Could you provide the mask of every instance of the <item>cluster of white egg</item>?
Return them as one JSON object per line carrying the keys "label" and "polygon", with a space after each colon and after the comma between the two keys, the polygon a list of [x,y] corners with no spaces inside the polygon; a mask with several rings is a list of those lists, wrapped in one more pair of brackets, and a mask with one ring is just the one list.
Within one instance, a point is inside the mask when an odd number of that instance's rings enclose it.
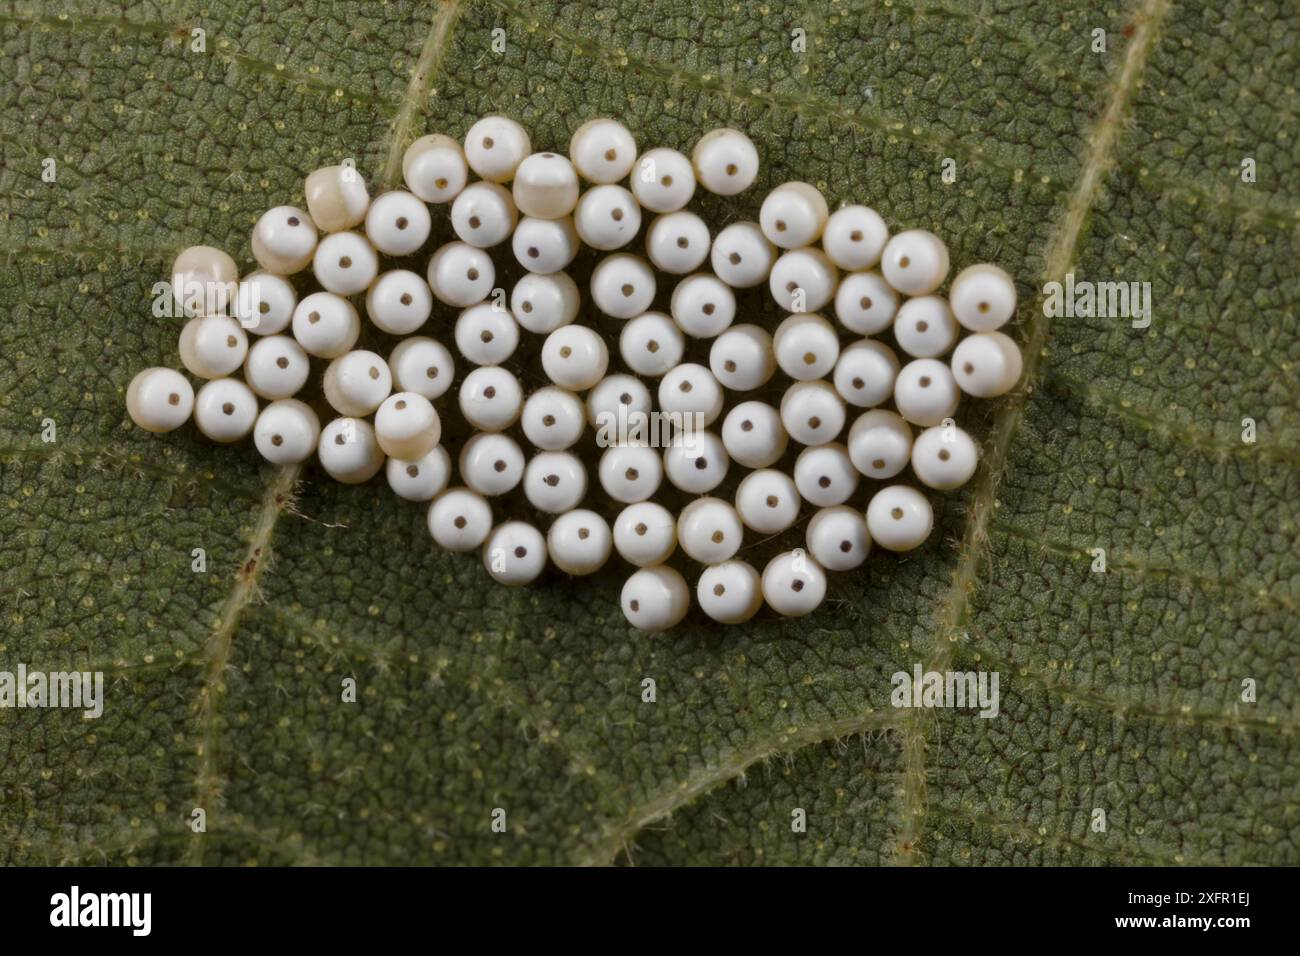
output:
{"label": "cluster of white egg", "polygon": [[[832,213],[817,188],[797,181],[778,186],[763,201],[758,222],[733,222],[715,235],[686,207],[697,187],[729,197],[751,186],[760,168],[756,146],[737,129],[714,129],[697,143],[690,158],[667,147],[641,153],[627,127],[609,118],[587,121],[572,137],[568,155],[533,151],[527,131],[512,119],[493,115],[475,122],[462,143],[439,133],[418,138],[403,156],[405,186],[371,199],[362,176],[349,165],[318,169],[305,180],[306,209],[277,206],[258,220],[250,244],[260,269],[242,277],[229,254],[205,245],[186,249],[173,264],[172,291],[187,320],[178,340],[182,364],[205,383],[197,393],[178,370],[151,367],[135,377],[126,393],[129,415],[150,432],[173,430],[191,417],[209,439],[229,443],[250,435],[266,460],[287,465],[317,455],[326,472],[343,483],[366,483],[382,468],[398,496],[428,504],[428,527],[437,544],[454,552],[481,548],[487,572],[505,585],[530,584],[550,561],[569,575],[593,574],[615,551],[638,569],[626,580],[621,601],[626,618],[639,629],[662,630],[679,622],[690,607],[690,587],[668,560],[677,547],[703,567],[695,591],[703,613],[722,623],[743,623],[766,603],[783,616],[807,615],[826,595],[825,571],[857,568],[873,545],[904,552],[924,542],[934,525],[930,501],[911,485],[886,483],[861,510],[847,504],[862,477],[887,482],[908,467],[930,489],[953,490],[977,468],[977,446],[952,420],[962,393],[985,399],[1008,392],[1021,375],[1020,350],[1000,329],[1016,310],[1011,277],[995,265],[972,265],[953,278],[946,298],[935,294],[949,276],[949,253],[940,238],[920,229],[891,234],[880,214],[863,205],[845,205]],[[621,432],[605,443],[597,471],[601,487],[622,509],[612,524],[581,505],[588,489],[587,469],[571,450],[591,426],[649,418],[654,407],[674,425],[663,445]],[[456,362],[449,347],[419,332],[433,313],[435,300],[461,311],[451,332],[457,352],[475,368],[461,379],[457,406],[474,433],[460,449],[456,488],[435,402],[452,387]],[[582,293],[566,270],[583,244],[609,253],[592,271],[589,297],[601,314],[623,322],[617,348],[628,371],[611,373],[606,339],[578,320]],[[765,538],[794,526],[806,501],[815,511],[806,528],[806,547],[778,554],[760,572],[737,556],[747,528]],[[424,276],[401,267],[381,271],[381,258],[419,254],[432,232],[430,205],[448,205],[457,239],[434,251]],[[523,331],[543,336],[540,365],[551,384],[528,394],[506,363]],[[736,291],[765,283],[788,317],[772,331],[737,318]],[[490,501],[520,486],[532,506],[555,516],[546,534],[522,519],[495,522]],[[743,400],[722,417],[725,393],[764,387],[778,369],[793,380],[778,405]],[[352,297],[363,300],[370,323],[401,339],[386,357],[356,348],[362,321]],[[295,397],[310,378],[312,356],[324,361],[323,398],[336,416],[322,428],[315,408]],[[488,248],[507,242],[525,271],[505,301]],[[676,515],[652,500],[664,478],[694,499]],[[749,470],[730,502],[712,495],[733,462]],[[676,277],[668,314],[652,310],[661,273]],[[712,340],[707,365],[683,361],[689,339]],[[644,234],[646,257],[619,251],[641,233],[643,211],[655,214]],[[288,277],[310,268],[320,289],[301,296]],[[792,439],[804,447],[790,473],[774,468]],[[841,331],[817,313],[829,307],[855,341],[841,347]],[[508,431],[516,425],[537,451],[529,458]],[[875,336],[889,331],[908,361]],[[655,398],[642,378],[659,379]]]}

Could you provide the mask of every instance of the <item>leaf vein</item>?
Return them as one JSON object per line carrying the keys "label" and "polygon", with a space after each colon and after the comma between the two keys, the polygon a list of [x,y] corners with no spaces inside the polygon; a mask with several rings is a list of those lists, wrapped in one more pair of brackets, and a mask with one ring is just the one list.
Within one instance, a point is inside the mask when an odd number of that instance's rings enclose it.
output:
{"label": "leaf vein", "polygon": [[1300,466],[1300,449],[1287,443],[1289,433],[1283,433],[1280,440],[1272,440],[1267,428],[1258,430],[1256,443],[1249,444],[1238,439],[1226,438],[1193,423],[1176,421],[1166,415],[1122,397],[1094,382],[1085,382],[1049,369],[1040,377],[1043,384],[1058,394],[1084,400],[1091,406],[1137,427],[1206,454],[1220,458],[1230,455],[1255,460],[1262,458],[1291,466]]}
{"label": "leaf vein", "polygon": [[[99,33],[111,31],[144,37],[174,38],[183,34],[188,39],[189,22],[168,24],[125,17],[106,17],[81,13],[53,16],[24,11],[17,13],[0,14],[0,24],[9,24],[28,29],[34,28],[55,29],[70,33],[78,31]],[[380,94],[349,88],[347,84],[328,77],[312,76],[251,55],[237,48],[229,49],[219,47],[206,54],[227,63],[240,65],[260,74],[270,76],[287,83],[299,85],[334,97],[335,91],[342,90],[356,100],[391,111],[393,105],[392,100]],[[222,43],[233,47],[233,42],[223,36]]]}
{"label": "leaf vein", "polygon": [[720,786],[743,775],[751,766],[778,756],[788,757],[806,748],[846,737],[878,730],[888,730],[897,727],[899,720],[893,713],[870,710],[860,714],[818,722],[763,738],[742,749],[734,750],[718,763],[703,766],[641,804],[630,809],[623,823],[604,827],[602,837],[578,859],[579,865],[608,865],[614,862],[620,852],[627,852],[636,835],[652,824],[689,805]]}
{"label": "leaf vein", "polygon": [[1119,719],[1134,718],[1185,725],[1204,725],[1245,732],[1271,732],[1290,737],[1300,728],[1300,719],[1288,713],[1267,713],[1261,717],[1247,716],[1232,710],[1221,711],[1198,709],[1187,703],[1164,701],[1154,702],[1116,692],[1105,693],[1094,688],[1059,680],[1050,675],[1047,669],[1027,662],[1017,662],[1005,659],[983,646],[971,649],[969,653],[978,653],[980,659],[1002,670],[1010,671],[1055,697],[1115,715]]}
{"label": "leaf vein", "polygon": [[463,0],[443,0],[441,8],[436,14],[391,127],[389,147],[378,181],[380,187],[393,188],[399,183],[403,156],[421,102],[426,99],[440,70],[443,58],[463,8]]}
{"label": "leaf vein", "polygon": [[935,817],[957,819],[1010,833],[1037,843],[1069,851],[1073,850],[1100,855],[1123,865],[1131,865],[1135,862],[1161,866],[1191,866],[1226,865],[1222,862],[1211,863],[1199,860],[1187,861],[1180,850],[1155,845],[1142,849],[1126,841],[1117,841],[1108,835],[1105,839],[1114,846],[1092,845],[1064,833],[1043,833],[1031,824],[1002,817],[992,813],[973,810],[956,804],[943,803],[934,808],[943,811]]}
{"label": "leaf vein", "polygon": [[[224,674],[239,621],[245,609],[257,594],[257,583],[269,561],[271,538],[279,518],[285,511],[301,471],[301,465],[280,467],[266,491],[251,539],[245,562],[236,573],[236,582],[223,605],[208,643],[206,671],[199,699],[201,743],[198,752],[195,805],[210,815],[220,794],[221,780],[216,751],[220,726],[220,702],[224,694]],[[193,865],[201,865],[204,851],[204,834],[195,832],[190,843],[189,860]]]}
{"label": "leaf vein", "polygon": [[[1237,580],[1194,569],[1155,564],[1139,553],[1108,549],[1106,559],[1107,572],[1114,570],[1145,580],[1174,582],[1184,586],[1238,594],[1266,608],[1279,609],[1294,613],[1297,609],[1297,602],[1288,595],[1273,590],[1263,582],[1251,579]],[[1078,545],[1045,538],[1041,529],[1028,529],[1004,521],[997,526],[997,532],[1066,558],[1091,561],[1090,549],[1096,544]]]}
{"label": "leaf vein", "polygon": [[508,14],[521,17],[556,41],[569,45],[579,53],[592,51],[612,68],[621,70],[631,67],[670,86],[682,86],[732,101],[809,118],[815,121],[844,124],[859,130],[895,136],[943,155],[959,156],[1011,176],[1048,176],[1054,185],[1064,178],[1064,170],[1034,166],[1015,153],[1009,144],[990,138],[984,141],[1000,155],[982,145],[969,146],[965,138],[953,139],[919,125],[913,117],[905,117],[875,106],[871,111],[853,110],[828,98],[804,92],[782,92],[754,88],[741,90],[731,78],[701,73],[625,50],[611,48],[605,41],[560,27],[553,21],[537,22],[513,0],[484,0],[490,5]]}
{"label": "leaf vein", "polygon": [[[949,590],[940,603],[933,652],[925,670],[946,671],[953,653],[953,640],[966,614],[985,553],[999,486],[1007,465],[1012,442],[1024,417],[1026,400],[1036,376],[1049,330],[1044,311],[1032,307],[1024,351],[1025,358],[1022,389],[1010,395],[995,416],[989,452],[984,459],[979,480],[971,499],[971,509]],[[1062,280],[1072,265],[1089,216],[1115,158],[1115,148],[1125,125],[1131,101],[1149,55],[1173,0],[1144,0],[1131,18],[1135,28],[1108,102],[1089,139],[1088,154],[1045,256],[1044,281]],[[927,796],[925,722],[921,711],[912,711],[904,727],[904,766],[901,822],[895,849],[895,862],[906,865],[917,862]]]}

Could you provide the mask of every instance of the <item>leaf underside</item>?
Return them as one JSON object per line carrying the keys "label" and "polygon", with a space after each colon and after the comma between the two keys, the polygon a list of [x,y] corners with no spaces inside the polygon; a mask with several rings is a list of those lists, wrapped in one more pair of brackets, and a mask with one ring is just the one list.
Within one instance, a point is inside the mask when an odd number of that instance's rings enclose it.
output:
{"label": "leaf underside", "polygon": [[[209,4],[16,4],[0,13],[0,247],[0,668],[106,670],[108,700],[99,721],[65,710],[0,710],[0,861],[7,863],[606,863],[1043,864],[1300,862],[1296,759],[1300,505],[1298,406],[1296,61],[1300,26],[1286,3],[1006,4],[971,0],[783,5],[719,2],[272,4]],[[1022,305],[1010,331],[1026,346],[1027,380],[1017,394],[960,413],[984,446],[980,472],[962,493],[935,497],[937,531],[922,549],[833,576],[827,602],[809,618],[713,628],[697,613],[667,636],[632,631],[618,610],[619,562],[586,581],[555,574],[518,591],[492,585],[475,556],[440,553],[426,533],[423,511],[382,487],[340,487],[316,468],[273,469],[248,444],[214,448],[189,427],[163,437],[138,432],[124,416],[125,385],[145,365],[176,365],[177,321],[151,318],[152,289],[181,247],[211,242],[250,265],[248,233],[261,210],[300,198],[306,172],[351,156],[373,185],[396,185],[403,146],[427,130],[459,134],[489,111],[517,116],[541,146],[560,149],[585,117],[622,117],[642,143],[688,149],[702,131],[725,123],[748,131],[764,157],[759,183],[742,197],[695,202],[713,228],[754,216],[763,193],[789,178],[880,209],[892,226],[931,227],[949,242],[955,266],[994,260],[1017,276]],[[890,707],[890,674],[924,667],[1001,673],[1001,715]],[[1154,320],[1043,317],[1041,286],[1072,271],[1082,279],[1151,282]],[[740,301],[765,324],[778,318],[758,291]],[[757,563],[799,534],[742,551]],[[517,366],[529,385],[541,375],[526,347]],[[429,329],[446,341],[453,313],[439,311]],[[343,678],[357,678],[359,703],[340,703]],[[193,808],[207,811],[207,833],[190,832]],[[192,549],[206,550],[208,572],[191,572]],[[1096,547],[1107,550],[1107,573],[1090,573]],[[493,808],[507,811],[507,832],[491,832]],[[1257,182],[1241,181],[1242,158],[1256,160]],[[506,53],[491,51],[493,28],[506,29]],[[57,182],[41,181],[44,158],[57,160]],[[941,182],[944,158],[956,160],[957,182]],[[1258,441],[1242,442],[1242,418],[1254,419]],[[657,702],[641,702],[645,677],[656,680]],[[807,833],[791,832],[793,810],[806,811]],[[57,442],[40,441],[45,418],[57,422]],[[791,52],[794,29],[806,30],[807,52]],[[205,30],[206,53],[190,50],[194,27]]]}

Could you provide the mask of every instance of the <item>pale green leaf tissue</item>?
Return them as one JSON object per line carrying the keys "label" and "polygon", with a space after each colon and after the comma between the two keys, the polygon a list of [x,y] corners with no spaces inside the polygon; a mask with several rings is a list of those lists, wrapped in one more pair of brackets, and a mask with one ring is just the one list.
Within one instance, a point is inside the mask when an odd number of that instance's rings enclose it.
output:
{"label": "pale green leaf tissue", "polygon": [[[1300,26],[1288,3],[864,3],[637,2],[233,3],[12,4],[0,17],[0,667],[105,670],[103,717],[50,709],[0,710],[0,862],[15,863],[1203,864],[1300,862],[1297,674],[1300,670],[1300,372],[1296,88]],[[163,437],[137,431],[124,415],[124,388],[140,367],[177,363],[178,321],[152,317],[153,288],[183,246],[211,242],[249,266],[248,231],[263,209],[300,199],[306,172],[351,157],[373,186],[399,184],[401,148],[427,130],[459,135],[488,111],[521,119],[538,146],[562,150],[584,118],[622,117],[642,145],[688,148],[708,128],[738,125],[758,143],[764,168],[749,194],[694,203],[714,228],[754,215],[765,191],[791,178],[878,208],[893,227],[930,227],[948,241],[955,265],[997,261],[1016,276],[1022,305],[1010,331],[1026,348],[1027,383],[1015,395],[962,410],[985,453],[973,484],[936,502],[937,531],[922,549],[834,577],[825,605],[809,618],[719,629],[697,616],[666,636],[633,632],[618,611],[619,561],[586,582],[554,574],[532,589],[494,586],[474,556],[440,554],[425,531],[423,508],[400,501],[383,485],[340,487],[316,468],[274,470],[248,444],[215,448],[190,427]],[[924,668],[999,672],[1000,714],[891,708],[891,673]],[[1090,281],[1150,282],[1151,320],[1043,316],[1042,287],[1070,272]],[[755,292],[740,307],[765,324],[777,313]],[[536,385],[535,353],[523,349],[517,367]],[[450,311],[438,311],[430,331],[449,340]]]}

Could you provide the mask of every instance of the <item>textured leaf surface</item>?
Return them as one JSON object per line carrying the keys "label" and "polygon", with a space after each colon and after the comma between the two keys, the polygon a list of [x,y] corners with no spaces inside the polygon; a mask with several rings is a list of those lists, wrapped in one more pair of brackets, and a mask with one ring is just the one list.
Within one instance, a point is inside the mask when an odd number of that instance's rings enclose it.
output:
{"label": "textured leaf surface", "polygon": [[[472,0],[467,3],[123,5],[12,4],[0,12],[0,313],[0,667],[106,669],[110,681],[102,720],[58,710],[0,710],[0,860],[11,863],[751,862],[910,863],[1299,863],[1297,719],[1300,479],[1296,101],[1300,26],[1287,3],[1024,4],[967,0],[867,3],[566,3]],[[618,567],[580,584],[554,574],[527,591],[492,587],[475,558],[437,552],[418,509],[381,487],[341,488],[314,468],[273,470],[250,447],[212,448],[188,428],[160,439],[134,430],[122,410],[125,385],[141,366],[175,363],[176,323],[150,318],[151,289],[180,247],[208,241],[251,263],[246,236],[261,210],[297,198],[308,170],[351,156],[370,180],[394,182],[403,144],[428,129],[458,134],[489,110],[514,114],[553,149],[588,115],[624,116],[640,142],[688,148],[704,128],[738,124],[759,143],[765,169],[750,196],[698,204],[713,226],[753,216],[763,190],[794,177],[946,236],[957,264],[997,260],[1019,277],[1028,375],[1020,393],[963,414],[985,445],[980,474],[962,494],[939,500],[937,534],[907,559],[875,555],[859,573],[835,576],[826,605],[810,618],[719,630],[696,618],[666,637],[628,629],[617,607]],[[889,674],[916,664],[1000,671],[1001,717],[891,709]],[[1121,319],[1044,319],[1038,290],[1073,269],[1081,278],[1152,282],[1155,318],[1143,332]],[[358,679],[359,703],[338,702],[345,676]],[[1094,547],[1108,550],[1108,574],[1089,573]],[[192,808],[208,811],[208,833],[189,830]],[[489,831],[495,807],[508,811],[508,833]],[[492,28],[506,28],[506,54],[490,52]],[[190,571],[194,547],[207,551],[208,573]],[[1257,160],[1258,182],[1240,181],[1245,156]],[[1258,702],[1240,701],[1242,679],[1257,681]],[[1257,421],[1258,442],[1240,441],[1244,417]],[[657,681],[657,703],[641,703],[644,677]],[[1107,30],[1108,52],[1091,52],[1093,29]],[[57,183],[41,181],[43,158],[57,160]],[[206,53],[189,50],[193,28],[206,30]],[[794,28],[808,33],[807,53],[790,51]],[[57,443],[39,440],[44,418],[57,422]],[[807,833],[791,833],[793,809],[807,812]],[[946,156],[957,160],[955,184],[939,179]],[[757,294],[742,304],[775,318]]]}

